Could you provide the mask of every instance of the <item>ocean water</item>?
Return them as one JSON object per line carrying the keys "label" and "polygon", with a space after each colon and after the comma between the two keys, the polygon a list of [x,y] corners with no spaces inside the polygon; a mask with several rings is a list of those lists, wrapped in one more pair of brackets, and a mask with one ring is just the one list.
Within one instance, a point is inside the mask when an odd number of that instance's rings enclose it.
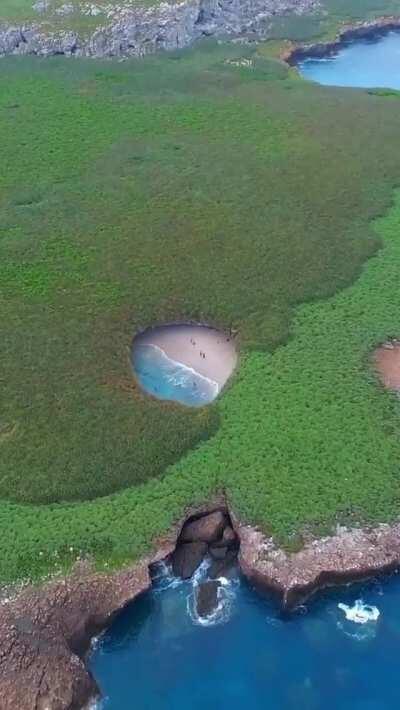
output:
{"label": "ocean water", "polygon": [[391,88],[400,90],[400,32],[394,31],[373,39],[354,41],[338,51],[335,55],[324,58],[310,58],[300,62],[298,66],[301,73],[308,79],[327,85],[362,87],[378,87]]}
{"label": "ocean water", "polygon": [[132,357],[132,363],[137,379],[144,390],[160,399],[177,401],[188,406],[202,406],[214,400],[218,393],[219,387],[217,383],[201,375],[191,368],[169,358],[162,349],[155,345],[149,344],[143,344],[135,347]]}
{"label": "ocean water", "polygon": [[261,598],[237,572],[223,584],[218,612],[208,623],[201,625],[193,611],[193,582],[180,582],[171,577],[162,568],[152,590],[134,602],[117,620],[106,634],[96,641],[90,662],[91,668],[106,697],[101,704],[102,710],[279,710],[398,710],[400,703],[399,653],[400,647],[400,578],[397,574],[388,578],[324,593],[291,616],[283,617],[272,599]]}

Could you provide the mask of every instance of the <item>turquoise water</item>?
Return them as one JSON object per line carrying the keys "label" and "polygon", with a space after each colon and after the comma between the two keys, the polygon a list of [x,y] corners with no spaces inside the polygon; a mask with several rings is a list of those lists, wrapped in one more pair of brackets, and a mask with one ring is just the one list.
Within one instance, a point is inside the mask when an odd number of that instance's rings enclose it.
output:
{"label": "turquoise water", "polygon": [[362,87],[380,87],[400,89],[400,32],[391,32],[372,40],[362,40],[351,43],[339,50],[337,54],[322,59],[310,58],[299,63],[299,69],[306,78],[327,85]]}
{"label": "turquoise water", "polygon": [[192,369],[167,357],[163,350],[155,345],[143,344],[134,348],[132,362],[137,379],[144,390],[160,399],[177,401],[188,406],[202,406],[213,401],[218,393],[218,384],[196,372]]}
{"label": "turquoise water", "polygon": [[[105,636],[98,641],[91,659],[91,668],[107,698],[100,706],[106,710],[320,710],[397,710],[400,706],[399,652],[400,648],[400,577],[394,574],[390,579],[345,588],[319,596],[291,617],[282,617],[273,600],[260,598],[236,572],[234,577],[223,587],[219,610],[215,619],[205,626],[200,625],[192,609],[193,584],[162,576],[155,583],[153,590],[140,598],[123,613]],[[358,610],[362,623],[351,620]]]}

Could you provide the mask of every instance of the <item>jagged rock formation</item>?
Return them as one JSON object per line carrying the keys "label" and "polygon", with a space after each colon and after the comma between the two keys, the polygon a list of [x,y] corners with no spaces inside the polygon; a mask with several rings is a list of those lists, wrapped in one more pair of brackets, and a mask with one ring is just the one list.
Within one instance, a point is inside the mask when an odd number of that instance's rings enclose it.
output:
{"label": "jagged rock formation", "polygon": [[207,555],[212,559],[209,574],[212,579],[220,575],[223,570],[236,561],[239,544],[239,540],[232,528],[229,515],[226,509],[218,509],[213,511],[198,514],[188,518],[183,526],[177,541],[176,547],[170,559],[174,575],[186,579],[190,579]]}
{"label": "jagged rock formation", "polygon": [[[184,0],[179,3],[164,3],[147,9],[126,5],[113,13],[109,22],[99,27],[88,37],[79,36],[76,32],[63,30],[50,32],[40,21],[21,26],[0,25],[0,55],[18,54],[51,55],[110,57],[140,56],[159,50],[171,50],[185,47],[203,36],[238,36],[242,34],[251,33],[261,37],[266,33],[269,17],[291,13],[301,14],[313,11],[318,5],[318,0]],[[42,4],[36,8],[41,12]]]}

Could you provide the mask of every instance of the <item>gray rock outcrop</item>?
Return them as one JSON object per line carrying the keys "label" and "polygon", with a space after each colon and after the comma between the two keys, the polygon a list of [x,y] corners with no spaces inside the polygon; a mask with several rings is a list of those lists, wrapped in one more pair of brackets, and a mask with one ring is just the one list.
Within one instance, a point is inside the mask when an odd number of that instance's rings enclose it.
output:
{"label": "gray rock outcrop", "polygon": [[172,50],[186,47],[201,37],[208,36],[220,37],[225,36],[234,37],[249,33],[261,37],[266,34],[269,20],[276,15],[301,14],[313,11],[318,5],[318,0],[184,0],[178,3],[164,3],[148,8],[125,5],[115,11],[104,25],[98,27],[88,36],[84,37],[75,32],[65,30],[51,31],[40,22],[41,13],[48,9],[48,4],[38,6],[39,21],[19,26],[0,24],[0,55],[16,54],[51,55],[110,57],[140,56],[160,50]]}

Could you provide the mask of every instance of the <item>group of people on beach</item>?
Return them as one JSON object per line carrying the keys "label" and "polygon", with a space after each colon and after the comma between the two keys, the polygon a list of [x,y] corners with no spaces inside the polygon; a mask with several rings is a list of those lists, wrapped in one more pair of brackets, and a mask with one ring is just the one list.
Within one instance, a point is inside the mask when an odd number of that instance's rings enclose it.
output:
{"label": "group of people on beach", "polygon": [[[200,350],[199,354],[201,358],[206,359],[206,354],[204,352]],[[190,338],[190,341],[193,346],[196,346],[196,341],[192,338]]]}

